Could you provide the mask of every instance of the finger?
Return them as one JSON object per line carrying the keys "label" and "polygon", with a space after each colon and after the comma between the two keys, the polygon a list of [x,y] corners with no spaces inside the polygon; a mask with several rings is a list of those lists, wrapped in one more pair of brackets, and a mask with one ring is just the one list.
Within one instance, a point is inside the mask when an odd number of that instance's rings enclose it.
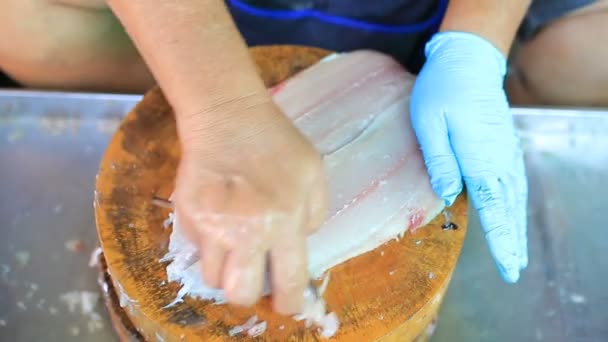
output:
{"label": "finger", "polygon": [[[520,271],[527,266],[527,240],[525,232],[525,221],[526,211],[525,200],[522,202],[519,183],[521,183],[521,175],[516,172],[515,169],[505,177],[505,190],[507,195],[506,198],[507,217],[511,219],[512,225],[510,228],[513,232],[515,236],[515,244],[513,247],[517,255],[517,260],[518,270]],[[522,217],[524,220],[522,223]]]}
{"label": "finger", "polygon": [[327,217],[327,206],[326,181],[324,178],[320,177],[317,182],[313,186],[311,192],[310,199],[308,203],[308,209],[307,222],[305,226],[305,236],[308,236],[318,230],[325,221]]}
{"label": "finger", "polygon": [[214,241],[211,237],[207,236],[202,239],[201,246],[201,267],[205,283],[209,286],[215,288],[222,288],[222,272],[224,265],[226,252],[223,246],[218,241]]}
{"label": "finger", "polygon": [[527,239],[527,182],[523,157],[523,153],[519,145],[519,139],[514,135],[512,141],[512,159],[504,158],[513,166],[507,173],[505,185],[507,196],[507,202],[508,216],[513,219],[515,233],[517,238],[517,243],[516,248],[518,256],[520,271],[527,267],[528,262]]}
{"label": "finger", "polygon": [[284,315],[300,313],[303,307],[304,299],[304,293],[309,279],[307,267],[307,261],[306,240],[301,232],[295,232],[295,236],[284,235],[277,243],[271,251],[271,273],[274,310]]}
{"label": "finger", "polygon": [[265,253],[249,250],[245,248],[231,250],[228,254],[226,260],[222,283],[226,299],[231,303],[247,307],[254,305],[262,295],[264,277],[265,261]]}
{"label": "finger", "polygon": [[509,215],[507,200],[507,187],[503,178],[489,176],[485,178],[464,178],[474,207],[478,212],[483,230],[492,255],[496,263],[501,275],[506,282],[515,283],[519,278],[519,256],[518,249],[519,247],[516,226],[517,219]]}
{"label": "finger", "polygon": [[191,206],[187,204],[183,205],[181,200],[180,202],[179,200],[175,202],[175,212],[173,226],[174,229],[180,229],[184,234],[189,241],[196,244],[199,240],[200,242],[201,234],[197,228],[197,224],[190,214],[191,210]]}
{"label": "finger", "polygon": [[444,116],[442,115],[426,115],[423,113],[414,113],[420,110],[417,105],[412,105],[412,122],[424,159],[430,178],[432,187],[437,196],[444,200],[447,206],[451,206],[462,189],[462,178],[460,169],[449,140],[449,136]]}
{"label": "finger", "polygon": [[518,250],[520,263],[519,267],[521,271],[526,268],[528,264],[527,221],[528,195],[528,185],[524,159],[522,150],[518,147],[516,151],[515,161],[514,189],[516,189],[515,202],[516,205],[515,212],[517,222],[516,223],[519,246]]}

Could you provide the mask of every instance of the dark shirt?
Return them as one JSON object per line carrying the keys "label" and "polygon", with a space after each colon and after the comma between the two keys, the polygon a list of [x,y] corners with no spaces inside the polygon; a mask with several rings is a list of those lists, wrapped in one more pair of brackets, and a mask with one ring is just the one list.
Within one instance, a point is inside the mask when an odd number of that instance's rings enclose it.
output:
{"label": "dark shirt", "polygon": [[390,54],[412,72],[417,73],[424,62],[424,45],[437,30],[447,7],[447,0],[288,0],[225,0],[242,35],[250,46],[281,44],[291,44],[313,46],[340,52],[362,49],[371,49]]}
{"label": "dark shirt", "polygon": [[[284,44],[312,46],[338,52],[350,51],[360,49],[372,49],[391,55],[411,72],[417,73],[424,62],[424,45],[437,29],[447,6],[447,0],[225,0],[240,31],[249,46]],[[0,87],[15,87],[16,83],[0,72]]]}

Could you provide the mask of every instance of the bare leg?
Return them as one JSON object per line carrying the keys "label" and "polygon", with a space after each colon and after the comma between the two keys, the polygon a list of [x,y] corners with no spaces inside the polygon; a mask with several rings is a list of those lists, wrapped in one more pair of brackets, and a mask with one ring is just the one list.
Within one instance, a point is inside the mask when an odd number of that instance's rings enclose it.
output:
{"label": "bare leg", "polygon": [[608,0],[601,0],[595,4],[581,9],[548,25],[531,40],[521,45],[514,54],[511,67],[513,71],[507,79],[506,88],[512,104],[517,105],[593,106],[608,106]]}
{"label": "bare leg", "polygon": [[[102,1],[96,0],[62,1],[40,0],[1,0],[0,5],[0,69],[21,84],[28,87],[85,91],[130,92],[143,93],[155,85],[154,79],[119,23]],[[80,6],[79,2],[84,4],[89,6]]]}

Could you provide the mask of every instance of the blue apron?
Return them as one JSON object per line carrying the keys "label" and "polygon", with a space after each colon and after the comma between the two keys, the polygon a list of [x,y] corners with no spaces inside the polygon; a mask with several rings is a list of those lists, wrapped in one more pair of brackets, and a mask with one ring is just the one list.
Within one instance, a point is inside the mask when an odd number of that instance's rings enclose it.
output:
{"label": "blue apron", "polygon": [[413,73],[417,73],[424,62],[423,47],[430,37],[436,32],[445,12],[449,0],[226,0],[229,9],[242,35],[249,46],[280,44],[291,44],[313,46],[339,52],[350,51],[358,49],[373,49],[391,55]]}

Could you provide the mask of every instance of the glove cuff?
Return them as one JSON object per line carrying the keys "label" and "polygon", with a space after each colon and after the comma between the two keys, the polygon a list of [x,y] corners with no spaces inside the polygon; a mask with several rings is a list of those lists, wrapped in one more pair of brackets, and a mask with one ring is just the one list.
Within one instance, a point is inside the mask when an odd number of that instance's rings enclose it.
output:
{"label": "glove cuff", "polygon": [[479,35],[467,32],[453,31],[445,31],[434,34],[425,46],[425,54],[427,59],[442,58],[458,59],[465,58],[472,62],[478,62],[482,65],[492,65],[496,67],[501,76],[505,77],[507,69],[507,60],[503,53],[493,44]]}

